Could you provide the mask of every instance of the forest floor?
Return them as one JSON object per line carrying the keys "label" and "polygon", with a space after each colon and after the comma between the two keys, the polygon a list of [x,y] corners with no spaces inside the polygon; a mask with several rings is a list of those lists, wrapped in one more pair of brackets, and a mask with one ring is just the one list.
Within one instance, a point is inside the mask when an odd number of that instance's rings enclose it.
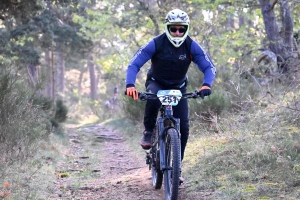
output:
{"label": "forest floor", "polygon": [[[152,185],[151,172],[145,162],[145,156],[141,153],[142,149],[132,148],[125,137],[121,133],[99,124],[93,124],[78,127],[66,126],[66,130],[70,144],[63,153],[66,158],[57,163],[56,170],[57,180],[55,183],[57,189],[50,199],[108,199],[113,200],[118,199],[127,200],[158,200],[165,199],[163,187],[159,190],[154,189]],[[186,200],[190,199],[185,194],[185,184],[181,184],[179,191],[179,199]]]}

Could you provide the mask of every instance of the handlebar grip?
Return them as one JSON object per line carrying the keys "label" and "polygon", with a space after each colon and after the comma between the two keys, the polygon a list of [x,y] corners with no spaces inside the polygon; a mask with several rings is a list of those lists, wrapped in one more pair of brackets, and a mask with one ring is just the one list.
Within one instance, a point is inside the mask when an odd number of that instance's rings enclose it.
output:
{"label": "handlebar grip", "polygon": [[[138,92],[138,98],[143,101],[147,100],[147,96],[144,94],[140,92]],[[124,91],[124,95],[127,95],[127,91]]]}
{"label": "handlebar grip", "polygon": [[147,95],[143,93],[140,93],[139,91],[138,95],[139,99],[143,101],[146,101],[147,99]]}
{"label": "handlebar grip", "polygon": [[[127,91],[124,91],[124,95],[127,95]],[[139,96],[141,92],[138,92],[138,94]]]}

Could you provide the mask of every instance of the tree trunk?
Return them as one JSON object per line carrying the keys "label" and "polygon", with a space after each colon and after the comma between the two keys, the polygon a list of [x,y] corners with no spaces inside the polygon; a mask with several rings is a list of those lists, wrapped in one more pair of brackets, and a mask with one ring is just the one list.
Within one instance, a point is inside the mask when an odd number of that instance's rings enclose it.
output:
{"label": "tree trunk", "polygon": [[277,2],[278,1],[272,2],[272,0],[259,0],[260,2],[263,18],[267,35],[268,39],[270,42],[269,46],[270,50],[276,54],[277,56],[277,62],[279,65],[284,62],[285,54],[284,56],[283,47],[283,43],[281,39],[280,35],[274,10],[274,7]]}
{"label": "tree trunk", "polygon": [[292,15],[289,5],[287,0],[280,0],[280,6],[281,16],[283,28],[283,37],[284,45],[286,49],[287,52],[286,53],[289,57],[292,56],[293,50],[293,27],[294,27]]}
{"label": "tree trunk", "polygon": [[230,16],[227,20],[227,26],[229,29],[230,30],[234,29],[234,19],[231,17]]}
{"label": "tree trunk", "polygon": [[157,3],[160,8],[164,8],[164,7],[167,2],[167,0],[157,0]]}
{"label": "tree trunk", "polygon": [[56,102],[56,89],[55,85],[56,87],[55,74],[54,59],[54,52],[52,48],[51,53],[51,67],[52,77],[51,81],[52,85],[52,96],[53,102]]}
{"label": "tree trunk", "polygon": [[239,28],[240,28],[245,25],[245,19],[244,15],[240,14],[238,20],[239,18],[238,25],[239,23]]}
{"label": "tree trunk", "polygon": [[37,67],[35,65],[29,64],[27,67],[28,74],[29,84],[32,87],[36,86],[37,80]]}
{"label": "tree trunk", "polygon": [[57,90],[59,94],[60,97],[63,98],[64,94],[65,85],[64,84],[65,66],[64,63],[63,53],[60,51],[58,51],[57,62]]}
{"label": "tree trunk", "polygon": [[90,90],[91,98],[92,100],[96,100],[97,98],[97,89],[95,73],[95,68],[93,63],[93,59],[92,55],[89,55],[88,58],[88,63],[87,63],[89,71],[90,77]]}
{"label": "tree trunk", "polygon": [[51,72],[46,74],[49,74],[49,80],[48,78],[47,83],[45,87],[45,95],[52,98],[52,90],[53,92],[52,83],[52,75],[51,71],[52,73],[50,53],[47,49],[45,52],[45,57],[46,67],[45,72]]}
{"label": "tree trunk", "polygon": [[82,83],[84,72],[84,70],[80,70],[80,73],[78,83],[78,93],[81,97],[82,93],[81,95],[82,87]]}
{"label": "tree trunk", "polygon": [[[149,17],[152,21],[154,25],[155,29],[155,33],[153,34],[158,35],[159,35],[159,23],[157,19],[158,14],[158,10],[157,10],[155,2],[157,1],[155,0],[148,0],[146,1],[141,0],[137,1],[139,2],[141,7],[146,11]],[[175,2],[178,4],[178,1]]]}

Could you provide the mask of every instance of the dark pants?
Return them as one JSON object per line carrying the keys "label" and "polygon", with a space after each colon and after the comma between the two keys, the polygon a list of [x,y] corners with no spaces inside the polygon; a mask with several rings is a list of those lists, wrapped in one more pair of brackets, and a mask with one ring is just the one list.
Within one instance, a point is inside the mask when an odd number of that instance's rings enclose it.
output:
{"label": "dark pants", "polygon": [[[178,105],[173,107],[173,116],[180,119],[180,123],[181,143],[181,160],[183,159],[184,155],[184,151],[188,140],[189,132],[189,114],[188,103],[187,99],[181,99]],[[144,120],[144,126],[146,131],[153,131],[153,130],[155,126],[158,113],[159,109],[161,105],[160,101],[157,99],[150,99],[152,100],[147,100],[145,109]],[[164,87],[155,81],[149,80],[147,80],[146,84],[146,88],[147,92],[151,92],[157,94],[158,90],[169,89],[177,89],[175,88],[170,88]],[[180,89],[182,93],[186,93],[186,87],[185,87],[180,88]]]}

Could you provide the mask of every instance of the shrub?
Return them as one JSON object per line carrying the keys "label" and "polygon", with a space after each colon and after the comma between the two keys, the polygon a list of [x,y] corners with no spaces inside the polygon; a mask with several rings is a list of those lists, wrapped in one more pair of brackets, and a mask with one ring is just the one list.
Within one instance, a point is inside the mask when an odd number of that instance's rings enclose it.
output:
{"label": "shrub", "polygon": [[1,145],[0,152],[1,157],[0,162],[0,180],[4,180],[8,175],[7,171],[13,169],[12,166],[21,166],[32,157],[39,147],[39,141],[43,140],[50,134],[49,121],[46,114],[40,106],[32,103],[35,93],[30,87],[26,88],[27,80],[11,69],[12,65],[0,66],[0,147]]}
{"label": "shrub", "polygon": [[68,109],[64,104],[62,100],[60,99],[59,98],[56,102],[56,110],[54,119],[59,122],[60,122],[60,123],[65,121],[67,119]]}
{"label": "shrub", "polygon": [[144,114],[144,110],[146,102],[142,101],[135,101],[131,98],[126,96],[124,96],[123,101],[123,111],[124,111],[127,118],[135,122],[138,122],[143,120]]}
{"label": "shrub", "polygon": [[203,107],[207,109],[208,110],[210,110],[219,115],[225,110],[228,108],[229,104],[230,101],[228,97],[224,95],[224,93],[217,91],[215,91],[215,92],[203,100]]}
{"label": "shrub", "polygon": [[55,113],[54,117],[50,119],[50,120],[52,124],[52,126],[57,128],[59,127],[59,123],[65,122],[67,118],[68,110],[67,106],[65,105],[64,104],[62,100],[60,99],[59,98],[56,102]]}
{"label": "shrub", "polygon": [[53,106],[52,99],[48,97],[37,95],[39,96],[35,95],[33,99],[32,104],[35,105],[42,107],[40,108],[46,111],[49,111],[52,107]]}

